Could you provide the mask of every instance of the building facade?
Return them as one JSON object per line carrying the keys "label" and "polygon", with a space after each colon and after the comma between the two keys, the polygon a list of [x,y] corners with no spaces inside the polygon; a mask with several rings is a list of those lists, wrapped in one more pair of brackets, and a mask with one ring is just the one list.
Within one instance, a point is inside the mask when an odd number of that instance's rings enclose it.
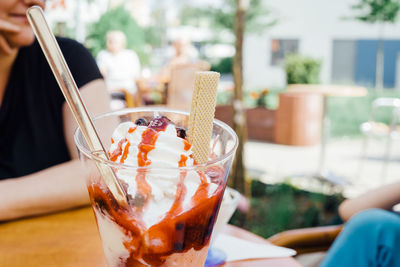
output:
{"label": "building facade", "polygon": [[[376,57],[379,29],[378,25],[364,23],[351,19],[357,12],[350,7],[358,0],[305,0],[297,1],[289,0],[269,1],[265,0],[267,5],[278,19],[278,23],[271,28],[262,33],[247,35],[244,46],[244,75],[245,87],[250,89],[268,87],[286,87],[286,79],[283,67],[284,58],[287,53],[297,53],[322,60],[322,67],[320,77],[321,83],[328,84],[356,84],[373,87],[375,82]],[[388,88],[400,88],[399,68],[400,60],[400,21],[395,24],[386,24],[383,31],[384,41],[384,86]]]}

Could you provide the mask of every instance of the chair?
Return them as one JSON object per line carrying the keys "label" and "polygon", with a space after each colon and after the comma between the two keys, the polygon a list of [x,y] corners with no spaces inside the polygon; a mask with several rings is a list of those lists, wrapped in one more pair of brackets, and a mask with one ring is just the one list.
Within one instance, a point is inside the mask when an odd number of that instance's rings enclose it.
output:
{"label": "chair", "polygon": [[172,108],[185,110],[189,112],[191,103],[194,81],[196,71],[206,71],[210,69],[210,65],[206,62],[200,61],[201,62],[193,63],[181,64],[174,66],[171,70],[171,76],[167,91],[167,106]]}
{"label": "chair", "polygon": [[138,89],[138,93],[134,94],[134,95],[127,90],[125,89],[123,89],[122,92],[124,93],[124,97],[126,102],[126,106],[127,108],[131,108],[141,106],[141,103],[139,101],[140,97],[139,96],[139,91]]}
{"label": "chair", "polygon": [[[361,124],[360,128],[362,133],[364,134],[361,157],[361,161],[359,171],[360,176],[362,171],[363,166],[363,162],[366,158],[366,157],[370,136],[386,137],[386,145],[384,151],[382,172],[381,175],[382,179],[384,179],[386,175],[387,167],[390,157],[391,148],[392,140],[400,138],[400,127],[398,126],[400,111],[400,98],[378,98],[373,101],[368,121]],[[378,121],[376,116],[379,109],[383,109],[384,108],[389,108],[391,111],[391,117],[390,124],[386,124]]]}
{"label": "chair", "polygon": [[141,106],[141,104],[139,92],[135,94],[133,94],[127,90],[125,89],[121,89],[117,91],[112,91],[110,94],[111,97],[111,101],[110,105],[113,110],[124,108],[131,108]]}
{"label": "chair", "polygon": [[[166,101],[166,92],[167,82],[159,76],[154,76],[147,78],[141,78],[136,81],[137,89],[137,93],[136,97],[138,105],[165,105]],[[158,101],[155,101],[154,96],[158,96],[159,97]]]}
{"label": "chair", "polygon": [[290,248],[296,250],[297,254],[301,254],[315,252],[324,251],[328,250],[330,246],[341,231],[344,225],[335,225],[333,226],[327,226],[308,228],[298,229],[285,231],[277,234],[267,239],[270,242],[275,245]]}

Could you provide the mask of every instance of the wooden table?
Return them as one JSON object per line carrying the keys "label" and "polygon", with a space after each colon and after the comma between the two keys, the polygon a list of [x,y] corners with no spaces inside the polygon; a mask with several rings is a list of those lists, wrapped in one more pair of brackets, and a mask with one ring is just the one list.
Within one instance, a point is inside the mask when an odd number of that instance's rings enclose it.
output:
{"label": "wooden table", "polygon": [[[32,267],[63,266],[86,267],[99,266],[106,266],[105,260],[93,213],[91,208],[86,207],[69,211],[38,217],[14,221],[0,224],[0,266],[5,267],[13,267],[28,266]],[[280,258],[231,262],[224,265],[225,267],[268,266],[297,267],[302,266],[291,257]],[[228,226],[226,232],[234,236],[256,242],[266,242],[265,239],[233,226]]]}
{"label": "wooden table", "polygon": [[368,90],[365,87],[359,86],[333,85],[313,84],[292,84],[288,86],[288,92],[307,93],[316,93],[327,97],[331,96],[352,97],[360,97],[364,96],[368,94]]}

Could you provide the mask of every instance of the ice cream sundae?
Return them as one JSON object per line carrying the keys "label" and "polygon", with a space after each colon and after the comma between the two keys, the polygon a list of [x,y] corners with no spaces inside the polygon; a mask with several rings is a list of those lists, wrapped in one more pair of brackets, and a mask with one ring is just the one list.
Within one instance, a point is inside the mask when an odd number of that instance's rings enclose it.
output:
{"label": "ice cream sundae", "polygon": [[225,171],[223,166],[214,165],[208,168],[197,169],[190,144],[186,138],[186,130],[177,126],[165,116],[161,116],[156,113],[153,118],[140,118],[133,122],[128,121],[120,124],[115,130],[111,139],[111,146],[108,153],[110,160],[128,167],[115,168],[115,172],[122,186],[127,194],[131,210],[120,208],[101,179],[92,179],[88,186],[108,264],[112,266],[190,266],[203,265],[206,256],[212,230],[225,186]]}

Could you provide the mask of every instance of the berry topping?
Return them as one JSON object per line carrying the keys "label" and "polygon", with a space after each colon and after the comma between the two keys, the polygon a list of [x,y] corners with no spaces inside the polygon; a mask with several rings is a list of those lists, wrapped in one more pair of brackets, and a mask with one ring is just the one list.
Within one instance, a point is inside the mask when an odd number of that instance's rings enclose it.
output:
{"label": "berry topping", "polygon": [[187,138],[186,137],[186,129],[177,127],[176,129],[177,133],[177,136],[183,139]]}
{"label": "berry topping", "polygon": [[156,117],[151,120],[148,126],[150,128],[157,131],[165,130],[169,123],[171,123],[171,121],[165,116],[158,116],[160,117]]}
{"label": "berry topping", "polygon": [[177,243],[174,243],[174,251],[176,252],[183,251],[184,247],[183,243],[179,242],[175,242]]}
{"label": "berry topping", "polygon": [[136,125],[141,126],[146,126],[148,125],[148,121],[144,118],[138,118],[135,122]]}
{"label": "berry topping", "polygon": [[180,222],[178,223],[176,223],[175,228],[175,229],[179,231],[184,230],[185,224]]}

